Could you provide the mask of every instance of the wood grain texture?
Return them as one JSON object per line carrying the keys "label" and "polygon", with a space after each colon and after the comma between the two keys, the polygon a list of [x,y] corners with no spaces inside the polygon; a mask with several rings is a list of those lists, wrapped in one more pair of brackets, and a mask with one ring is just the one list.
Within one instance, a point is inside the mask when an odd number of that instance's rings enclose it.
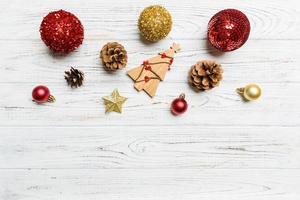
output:
{"label": "wood grain texture", "polygon": [[221,2],[217,0],[205,0],[201,1],[189,0],[183,1],[171,0],[167,2],[160,0],[151,0],[141,1],[137,0],[127,1],[118,1],[114,4],[109,1],[79,0],[61,2],[60,0],[49,0],[42,2],[35,0],[29,0],[25,2],[21,0],[12,0],[8,2],[5,0],[0,3],[0,6],[7,12],[2,12],[0,23],[7,26],[6,31],[0,33],[1,38],[6,39],[38,39],[39,35],[38,30],[42,17],[47,14],[50,10],[61,9],[65,9],[76,13],[83,23],[85,27],[87,38],[96,40],[105,38],[111,40],[139,40],[139,36],[136,25],[139,14],[145,6],[153,4],[160,4],[166,6],[172,14],[174,22],[174,27],[168,38],[189,40],[194,39],[206,38],[206,34],[207,24],[212,15],[221,9],[230,8],[236,8],[241,10],[246,13],[250,20],[252,28],[251,39],[269,39],[292,39],[290,40],[300,39],[299,33],[300,29],[299,23],[300,23],[299,15],[300,9],[297,0],[292,0],[284,1],[279,0],[275,1],[269,0],[265,1],[255,0],[242,1],[226,0]]}
{"label": "wood grain texture", "polygon": [[0,199],[7,199],[38,200],[69,199],[80,200],[85,199],[96,200],[100,198],[116,200],[121,199],[130,199],[137,200],[141,199],[150,200],[157,199],[155,200],[171,199],[178,200],[185,199],[189,200],[200,199],[208,199],[212,200],[223,199],[238,200],[243,199],[272,200],[296,200],[299,196],[299,185],[297,184],[299,180],[299,169],[295,170],[220,170],[210,169],[204,170],[178,169],[174,170],[164,169],[149,169],[121,170],[106,169],[56,170],[39,170],[15,169],[13,170],[0,170]]}
{"label": "wood grain texture", "polygon": [[[232,200],[300,200],[300,100],[300,50],[300,5],[298,0],[245,0],[162,1],[146,0],[101,1],[89,0],[25,0],[1,0],[0,5],[0,60],[0,200],[107,199],[179,200],[183,199]],[[83,45],[69,56],[56,56],[50,53],[40,39],[38,30],[42,19],[49,11],[62,8],[75,13],[85,26],[85,39]],[[212,15],[224,8],[236,8],[246,13],[251,23],[251,34],[246,44],[237,51],[221,54],[207,43],[206,37],[207,23]],[[131,79],[126,75],[126,71],[140,65],[142,61],[169,47],[174,42],[178,42],[182,47],[164,81],[160,83],[156,97],[152,100],[145,94],[136,92]],[[154,44],[145,43],[140,38],[136,24],[139,13],[146,5],[162,4],[172,13],[174,24],[172,31],[166,39]],[[202,59],[215,59],[224,66],[224,79],[219,87],[209,92],[196,93],[187,85],[187,75],[191,65]],[[100,64],[99,52],[104,43],[117,41],[123,44],[128,52],[129,60],[127,68],[112,74],[106,72]],[[105,114],[101,97],[110,94],[117,87],[122,95],[129,98],[125,104],[123,114]],[[259,83],[263,89],[263,96],[259,101],[246,103],[235,93],[235,89],[251,82]],[[36,105],[31,100],[31,90],[37,84],[46,84],[58,100],[55,104]],[[62,73],[71,66],[77,67],[85,72],[86,80],[83,87],[76,89],[68,88]],[[190,106],[188,112],[180,117],[173,117],[169,110],[171,101],[181,93],[185,93]]]}
{"label": "wood grain texture", "polygon": [[252,127],[245,128],[237,127],[174,127],[170,126],[165,128],[148,126],[136,127],[125,127],[88,127],[82,128],[78,127],[24,128],[0,128],[1,133],[0,154],[4,156],[0,158],[0,169],[16,168],[21,169],[31,168],[36,169],[100,169],[137,169],[141,168],[164,169],[186,168],[191,169],[247,169],[251,168],[284,169],[298,169],[300,165],[300,144],[299,135],[296,128]]}
{"label": "wood grain texture", "polygon": [[[298,45],[299,41],[280,41],[275,43],[271,41],[263,41],[247,42],[248,48],[244,47],[238,51],[217,57],[224,67],[224,78],[220,87],[206,93],[194,93],[187,84],[187,75],[191,65],[202,59],[216,59],[205,45],[201,46],[193,41],[181,41],[184,51],[175,58],[175,62],[165,81],[160,84],[157,95],[154,99],[149,99],[147,95],[141,93],[137,93],[133,87],[131,79],[127,76],[125,70],[110,75],[100,66],[98,47],[106,42],[91,41],[87,46],[83,46],[79,51],[67,57],[59,58],[51,56],[41,42],[34,42],[32,46],[30,41],[11,41],[2,42],[0,48],[4,52],[1,73],[3,77],[0,85],[2,86],[0,104],[2,111],[0,115],[4,120],[0,121],[0,125],[104,125],[130,125],[134,124],[141,125],[171,125],[175,123],[186,125],[238,125],[299,126],[300,117],[299,102],[294,100],[299,96],[298,89],[300,88],[297,70],[297,63],[299,63],[299,51],[295,51],[289,46]],[[172,41],[163,41],[162,47],[156,46],[151,48],[137,41],[125,41],[127,48],[132,49],[129,53],[129,69],[136,66],[143,60],[153,55],[169,45]],[[101,97],[110,93],[115,88],[119,88],[121,93],[130,99],[125,103],[125,111],[123,115],[105,115]],[[56,104],[37,106],[31,102],[30,93],[35,84],[47,84],[51,89],[57,100]],[[240,87],[251,82],[258,82],[263,88],[263,98],[258,102],[245,104],[235,92],[235,88]],[[76,65],[86,73],[86,80],[84,87],[74,90],[67,87],[62,73],[71,65]],[[188,114],[180,118],[174,118],[169,112],[169,102],[181,93],[183,90],[192,104]],[[10,96],[12,90],[25,91]],[[5,51],[5,47],[16,52],[12,54]],[[164,116],[161,120],[160,116]]]}

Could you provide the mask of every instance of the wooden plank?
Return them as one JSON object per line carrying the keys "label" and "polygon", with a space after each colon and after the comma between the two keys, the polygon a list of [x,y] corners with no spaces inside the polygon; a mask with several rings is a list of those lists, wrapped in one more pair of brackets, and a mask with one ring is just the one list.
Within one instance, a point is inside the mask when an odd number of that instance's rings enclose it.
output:
{"label": "wooden plank", "polygon": [[166,127],[148,126],[136,127],[46,127],[34,128],[30,127],[10,128],[0,128],[0,135],[0,169],[101,169],[199,169],[300,169],[300,149],[299,128],[233,127],[199,127],[170,126]]}
{"label": "wooden plank", "polygon": [[[212,91],[198,94],[189,89],[187,84],[179,85],[165,82],[160,85],[158,94],[154,99],[150,99],[146,94],[137,93],[133,87],[129,80],[127,84],[114,83],[106,83],[92,84],[86,87],[74,91],[63,84],[57,85],[52,84],[48,85],[56,97],[57,101],[52,104],[37,105],[32,101],[31,92],[33,84],[2,84],[0,104],[0,126],[40,126],[44,125],[51,126],[63,125],[122,126],[137,126],[150,125],[163,126],[167,125],[214,126],[300,126],[300,103],[297,99],[299,94],[297,92],[300,85],[295,83],[287,84],[262,84],[263,91],[263,95],[261,99],[255,102],[245,102],[236,94],[235,89],[241,85],[238,83],[223,83],[221,87],[217,88]],[[111,93],[114,88],[118,88],[122,96],[129,97],[124,105],[122,114],[115,113],[105,114],[103,103],[101,97]],[[183,90],[186,94],[186,97],[189,103],[190,107],[187,113],[180,117],[174,117],[170,112],[170,104],[173,99],[179,95]],[[18,91],[12,95],[12,91]]]}
{"label": "wooden plank", "polygon": [[182,169],[172,170],[168,169],[164,170],[160,169],[118,170],[82,169],[80,170],[0,170],[0,198],[7,200],[21,199],[24,200],[35,200],[72,199],[76,200],[89,199],[106,199],[117,200],[122,199],[141,200],[166,199],[181,200],[208,199],[213,200],[217,199],[244,200],[294,200],[300,198],[299,188],[300,170],[219,170],[215,169],[207,170],[200,170]]}
{"label": "wooden plank", "polygon": [[[77,67],[83,70],[86,74],[86,78],[87,84],[97,84],[101,85],[104,82],[119,82],[123,84],[131,82],[130,78],[126,75],[126,71],[139,65],[146,59],[169,47],[173,41],[171,40],[165,40],[160,43],[149,46],[138,41],[118,41],[124,44],[128,52],[129,60],[127,67],[125,69],[115,73],[107,73],[102,66],[99,57],[100,48],[109,40],[89,41],[74,53],[70,55],[63,57],[52,56],[41,41],[29,41],[0,41],[0,51],[2,59],[0,65],[0,83],[58,83],[65,86],[65,81],[63,77],[63,72],[71,66]],[[171,70],[166,78],[165,82],[175,82],[182,85],[186,84],[188,72],[191,66],[200,60],[207,59],[211,59],[216,60],[222,64],[224,68],[224,82],[234,82],[242,84],[251,82],[272,83],[286,83],[299,82],[299,74],[298,65],[300,62],[300,52],[293,49],[300,47],[300,41],[267,41],[263,40],[255,41],[250,41],[243,47],[237,51],[217,56],[216,50],[206,46],[206,41],[189,41],[183,40],[179,41],[183,49],[176,56]]]}
{"label": "wooden plank", "polygon": [[26,1],[26,6],[23,0],[16,0],[8,2],[3,0],[0,5],[1,10],[6,11],[1,13],[0,22],[5,28],[5,31],[1,31],[0,36],[1,40],[14,39],[35,39],[39,38],[39,27],[43,17],[50,11],[62,8],[70,11],[76,14],[81,20],[84,25],[87,39],[93,39],[97,40],[105,38],[108,39],[139,40],[139,34],[137,30],[137,21],[139,14],[145,6],[153,4],[161,4],[167,7],[172,14],[174,23],[174,27],[168,38],[177,39],[202,39],[206,37],[206,30],[209,19],[217,12],[222,9],[229,8],[234,8],[239,9],[246,13],[250,20],[252,28],[250,39],[273,39],[300,39],[299,12],[298,0],[292,0],[283,2],[281,1],[262,1],[258,0],[234,2],[236,1],[225,0],[221,2],[217,0],[187,1],[170,1],[166,2],[161,0],[154,2],[150,0],[142,1],[137,0],[127,1],[120,1],[116,4],[106,1],[85,0],[84,2],[80,1],[66,1],[62,3],[60,0],[45,0],[42,2],[31,0]]}

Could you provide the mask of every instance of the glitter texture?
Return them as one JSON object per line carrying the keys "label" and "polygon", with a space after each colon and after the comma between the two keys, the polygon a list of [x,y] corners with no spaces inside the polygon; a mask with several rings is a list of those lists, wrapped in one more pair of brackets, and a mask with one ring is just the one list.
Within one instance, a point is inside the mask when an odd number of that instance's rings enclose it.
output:
{"label": "glitter texture", "polygon": [[163,7],[158,5],[153,5],[155,6],[151,6],[144,9],[139,18],[138,26],[142,36],[147,40],[153,42],[159,41],[167,36],[171,30],[172,26],[172,18],[170,13]]}
{"label": "glitter texture", "polygon": [[231,51],[235,50],[241,47],[247,40],[249,36],[250,32],[250,23],[246,15],[239,10],[231,9],[227,9],[219,12],[212,17],[208,25],[208,38],[212,45],[219,50],[224,52]]}
{"label": "glitter texture", "polygon": [[62,10],[51,12],[43,19],[41,24],[40,29],[41,38],[48,47],[53,51],[59,53],[69,53],[73,51],[81,45],[84,38],[84,30],[82,25],[79,19],[73,14],[69,12]]}

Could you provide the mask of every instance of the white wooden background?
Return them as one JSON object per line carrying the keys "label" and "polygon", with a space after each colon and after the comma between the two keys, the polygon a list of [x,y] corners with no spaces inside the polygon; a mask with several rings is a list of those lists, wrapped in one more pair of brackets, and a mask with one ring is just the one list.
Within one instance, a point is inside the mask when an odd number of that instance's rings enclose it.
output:
{"label": "white wooden background", "polygon": [[[300,200],[300,36],[300,4],[298,0],[214,0],[182,1],[120,0],[113,1],[93,0],[0,0],[0,194],[0,200],[117,200],[169,200],[220,200]],[[165,81],[160,84],[157,97],[151,100],[146,94],[136,92],[125,70],[112,74],[105,73],[98,58],[100,48],[108,41],[118,41],[124,44],[129,54],[128,69],[135,67],[145,59],[168,47],[174,41],[182,44],[182,52],[177,55],[174,64]],[[38,29],[43,16],[49,12],[61,8],[75,13],[84,24],[86,36],[82,47],[67,57],[55,57],[51,55],[40,39]],[[230,53],[220,54],[208,45],[206,39],[207,23],[213,14],[224,8],[236,8],[246,13],[251,22],[252,28],[249,41],[240,49]],[[172,13],[174,22],[173,30],[165,40],[154,44],[145,44],[140,39],[136,24],[139,14],[145,6],[158,3],[165,6]],[[189,67],[200,59],[214,59],[222,63],[224,68],[224,79],[219,87],[209,92],[198,94],[193,92],[186,83]],[[101,97],[108,94],[117,87],[128,99],[122,115],[115,113],[105,115]],[[263,96],[258,102],[244,103],[235,92],[236,88],[252,82],[260,84],[263,89]],[[38,84],[48,85],[57,99],[57,103],[38,106],[31,101],[31,89]],[[83,87],[73,90],[66,86],[62,73],[70,66],[75,66],[86,72],[86,81]],[[190,106],[189,112],[180,117],[173,117],[169,111],[170,101],[184,91]]]}

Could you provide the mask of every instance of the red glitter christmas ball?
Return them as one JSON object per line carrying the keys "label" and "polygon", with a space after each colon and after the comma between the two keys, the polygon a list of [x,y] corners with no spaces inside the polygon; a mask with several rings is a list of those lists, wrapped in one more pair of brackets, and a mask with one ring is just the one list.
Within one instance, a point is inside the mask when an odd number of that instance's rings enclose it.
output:
{"label": "red glitter christmas ball", "polygon": [[219,12],[213,16],[209,22],[208,27],[208,39],[213,46],[219,50],[224,52],[231,51],[235,50],[241,47],[248,39],[250,32],[250,23],[246,15],[240,11],[235,9],[227,9]]}
{"label": "red glitter christmas ball", "polygon": [[84,37],[84,29],[79,19],[73,14],[69,12],[62,10],[51,12],[43,19],[41,24],[40,29],[41,38],[48,47],[53,51],[59,53],[64,53],[64,54],[72,52],[82,44]]}

